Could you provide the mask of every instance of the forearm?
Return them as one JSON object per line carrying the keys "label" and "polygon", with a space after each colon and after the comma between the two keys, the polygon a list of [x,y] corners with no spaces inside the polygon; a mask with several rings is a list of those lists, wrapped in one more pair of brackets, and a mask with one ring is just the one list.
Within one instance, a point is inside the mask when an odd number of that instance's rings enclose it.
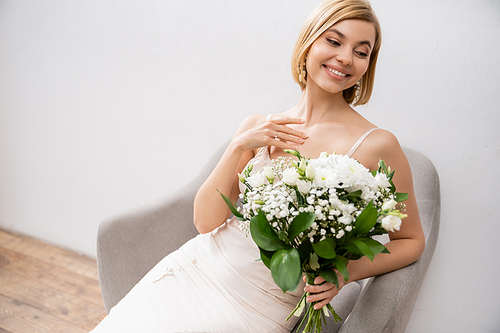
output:
{"label": "forearm", "polygon": [[425,247],[425,241],[423,237],[416,238],[406,238],[396,239],[391,241],[385,245],[391,254],[383,253],[376,255],[373,261],[370,261],[366,256],[358,260],[351,260],[348,265],[349,276],[349,280],[347,283],[360,280],[399,269],[412,263],[419,259]]}
{"label": "forearm", "polygon": [[197,192],[194,202],[194,224],[200,233],[206,233],[212,231],[223,223],[229,217],[230,212],[227,206],[221,197],[220,192],[234,200],[238,196],[234,192],[234,184],[237,176],[238,168],[244,156],[249,154],[243,151],[233,140],[224,153],[219,162],[211,174]]}

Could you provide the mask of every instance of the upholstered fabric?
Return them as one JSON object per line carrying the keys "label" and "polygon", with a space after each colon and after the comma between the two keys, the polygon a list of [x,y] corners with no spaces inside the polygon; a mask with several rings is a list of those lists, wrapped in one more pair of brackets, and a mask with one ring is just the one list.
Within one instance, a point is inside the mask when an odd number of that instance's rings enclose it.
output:
{"label": "upholstered fabric", "polygon": [[[109,217],[102,222],[99,229],[97,242],[99,279],[105,307],[107,312],[157,263],[165,256],[195,236],[197,232],[192,222],[194,196],[197,190],[216,164],[223,152],[222,147],[207,164],[200,175],[183,189],[156,202]],[[360,282],[347,285],[331,303],[342,318],[347,318],[343,323],[328,323],[325,332],[404,332],[412,312],[421,285],[435,248],[439,228],[440,206],[440,196],[438,175],[432,163],[423,155],[409,148],[404,148],[412,169],[416,195],[426,240],[426,250],[417,262],[402,269],[370,279],[362,291]]]}

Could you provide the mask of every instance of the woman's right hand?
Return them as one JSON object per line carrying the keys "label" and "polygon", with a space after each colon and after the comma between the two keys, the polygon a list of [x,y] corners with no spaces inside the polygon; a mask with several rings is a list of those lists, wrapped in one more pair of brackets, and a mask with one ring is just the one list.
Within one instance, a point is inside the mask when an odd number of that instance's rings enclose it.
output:
{"label": "woman's right hand", "polygon": [[266,121],[238,134],[233,138],[233,142],[238,148],[244,152],[250,150],[256,149],[267,146],[275,146],[281,149],[296,149],[298,145],[303,144],[308,135],[305,133],[286,126],[292,124],[302,124],[306,121],[302,119],[279,115],[276,115]]}
{"label": "woman's right hand", "polygon": [[305,133],[286,126],[293,124],[303,124],[305,120],[279,115],[273,116],[272,119],[264,121],[264,115],[254,115],[246,118],[240,126],[229,146],[226,150],[215,168],[199,190],[195,198],[194,207],[194,223],[200,233],[210,232],[222,224],[230,216],[230,211],[220,195],[221,192],[233,201],[237,200],[239,192],[239,179],[237,174],[241,172],[254,155],[252,150],[267,146],[275,146],[282,149],[295,149],[298,145],[302,144],[307,137]]}

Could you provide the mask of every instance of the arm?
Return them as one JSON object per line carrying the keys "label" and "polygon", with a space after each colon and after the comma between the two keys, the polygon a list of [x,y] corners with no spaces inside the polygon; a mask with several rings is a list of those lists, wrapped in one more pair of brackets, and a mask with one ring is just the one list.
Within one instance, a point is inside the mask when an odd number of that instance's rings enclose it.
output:
{"label": "arm", "polygon": [[[237,174],[240,173],[254,155],[254,150],[272,145],[282,149],[292,149],[304,142],[304,133],[291,129],[285,125],[290,124],[299,124],[304,122],[300,119],[281,116],[277,116],[268,121],[261,115],[254,115],[246,118],[240,126],[214,170],[196,194],[194,205],[194,224],[200,233],[206,233],[210,232],[222,224],[230,215],[230,211],[220,196],[219,192],[229,197],[233,201],[237,200],[239,192],[238,184],[239,180]],[[274,140],[277,132],[280,140]]]}
{"label": "arm", "polygon": [[[405,204],[408,217],[404,219],[399,231],[389,232],[390,242],[385,245],[391,254],[378,254],[371,262],[366,256],[358,260],[350,261],[348,267],[350,277],[348,282],[344,284],[393,271],[411,264],[420,257],[425,247],[425,241],[413,188],[413,182],[409,164],[396,138],[390,133],[386,131],[376,131],[358,150],[355,157],[372,170],[377,168],[378,160],[382,158],[391,169],[396,170],[393,180],[398,192],[408,193],[409,197]],[[338,292],[333,284],[324,284],[320,286],[307,286],[307,291],[319,294],[309,296],[308,301],[323,300],[317,304],[319,308],[327,304]],[[321,283],[323,278],[318,278],[314,283]],[[339,274],[339,281],[344,281]],[[321,292],[327,288],[327,292]]]}

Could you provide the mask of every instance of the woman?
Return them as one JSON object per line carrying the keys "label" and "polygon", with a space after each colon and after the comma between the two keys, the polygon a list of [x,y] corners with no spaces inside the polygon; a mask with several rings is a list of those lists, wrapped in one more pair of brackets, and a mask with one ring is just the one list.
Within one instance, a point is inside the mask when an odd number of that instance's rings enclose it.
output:
{"label": "woman", "polygon": [[[329,0],[320,5],[311,15],[302,30],[295,47],[292,63],[293,77],[302,89],[302,98],[296,106],[280,114],[249,116],[243,121],[215,169],[197,193],[194,204],[194,222],[200,234],[164,259],[150,271],[108,315],[94,332],[289,332],[295,324],[296,318],[285,321],[304,290],[312,293],[308,301],[319,301],[316,308],[326,305],[340,291],[332,284],[299,286],[296,292],[282,293],[273,281],[270,272],[263,263],[255,260],[259,255],[259,250],[250,238],[240,231],[236,219],[226,220],[231,214],[218,193],[230,194],[231,200],[236,200],[241,190],[237,175],[250,162],[256,170],[271,163],[272,159],[286,155],[282,149],[298,149],[302,155],[315,158],[324,151],[350,155],[371,170],[377,169],[380,158],[397,171],[393,180],[399,191],[409,193],[406,212],[407,216],[400,230],[390,234],[391,241],[386,246],[392,254],[378,254],[372,262],[366,258],[350,262],[348,266],[350,277],[348,283],[401,268],[417,260],[424,249],[424,239],[414,195],[410,168],[405,156],[395,137],[391,133],[377,128],[351,108],[350,104],[357,105],[368,103],[373,85],[375,67],[381,40],[379,23],[368,2],[363,0]],[[324,282],[319,276],[314,283]]]}

